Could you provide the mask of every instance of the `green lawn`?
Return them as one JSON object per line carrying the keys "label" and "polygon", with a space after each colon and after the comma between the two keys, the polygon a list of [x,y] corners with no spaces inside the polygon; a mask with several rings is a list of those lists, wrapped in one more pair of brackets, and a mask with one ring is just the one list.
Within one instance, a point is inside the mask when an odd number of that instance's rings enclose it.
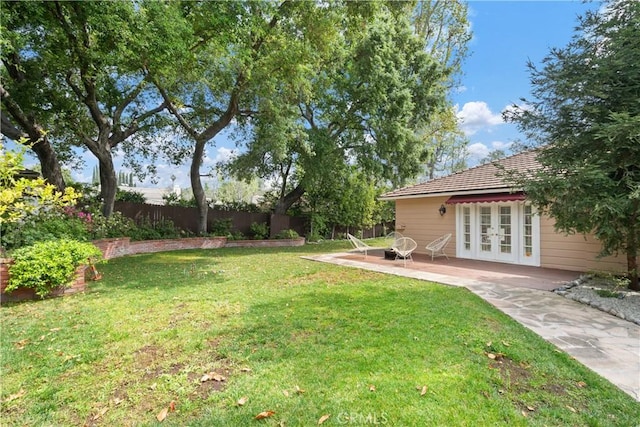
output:
{"label": "green lawn", "polygon": [[[156,425],[166,412],[162,425],[221,426],[267,425],[312,426],[326,415],[331,415],[322,425],[547,425],[638,425],[640,405],[621,391],[466,290],[303,260],[299,255],[346,249],[345,243],[329,243],[298,248],[184,251],[114,259],[100,268],[105,277],[84,294],[2,307],[2,380],[0,425],[43,425]],[[263,420],[253,419],[264,410],[275,414]]]}

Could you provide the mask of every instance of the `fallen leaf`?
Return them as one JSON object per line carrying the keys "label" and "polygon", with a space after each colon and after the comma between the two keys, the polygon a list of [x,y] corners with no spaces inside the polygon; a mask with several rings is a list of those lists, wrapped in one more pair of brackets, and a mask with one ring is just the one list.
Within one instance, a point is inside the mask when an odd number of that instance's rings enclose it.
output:
{"label": "fallen leaf", "polygon": [[577,411],[576,409],[570,406],[566,405],[566,408],[570,410],[572,412],[576,413]]}
{"label": "fallen leaf", "polygon": [[242,406],[248,401],[248,397],[244,396],[243,396],[236,402],[237,406]]}
{"label": "fallen leaf", "polygon": [[535,408],[531,406],[526,406],[527,410],[530,411],[535,411]]}
{"label": "fallen leaf", "polygon": [[511,346],[509,345],[511,344],[505,341],[502,341],[502,344],[507,347]]}
{"label": "fallen leaf", "polygon": [[490,341],[486,343],[486,346],[489,347],[492,345],[492,341]]}
{"label": "fallen leaf", "polygon": [[579,388],[583,388],[587,386],[586,382],[580,381],[576,383]]}
{"label": "fallen leaf", "polygon": [[529,416],[528,415],[527,412],[523,411],[521,411],[521,414],[525,417]]}
{"label": "fallen leaf", "polygon": [[330,418],[330,414],[325,414],[319,419],[317,424],[320,425],[324,423],[324,422]]}
{"label": "fallen leaf", "polygon": [[376,391],[376,389],[375,385],[369,385],[369,391],[374,392]]}
{"label": "fallen leaf", "polygon": [[112,402],[113,402],[113,405],[117,406],[123,402],[124,402],[124,399],[120,398],[114,398]]}
{"label": "fallen leaf", "polygon": [[61,330],[61,328],[57,327],[59,328],[52,328],[51,327],[50,332],[56,332]]}
{"label": "fallen leaf", "polygon": [[300,389],[299,386],[296,385],[295,387],[295,391],[297,394],[301,394],[305,393],[305,390],[304,389]]}
{"label": "fallen leaf", "polygon": [[108,407],[104,407],[106,408],[103,408],[94,415],[93,418],[94,421],[97,420],[103,416],[107,412],[109,408]]}
{"label": "fallen leaf", "polygon": [[275,413],[274,411],[268,410],[269,411],[264,411],[255,416],[255,419],[259,420],[263,419],[268,418],[274,415]]}
{"label": "fallen leaf", "polygon": [[496,358],[496,355],[492,353],[486,353],[487,357],[493,360],[497,359]]}
{"label": "fallen leaf", "polygon": [[175,401],[171,401],[169,405],[169,411],[171,412],[175,412],[176,408],[176,403]]}
{"label": "fallen leaf", "polygon": [[14,343],[17,349],[21,350],[25,348],[29,341],[29,339],[24,339]]}
{"label": "fallen leaf", "polygon": [[427,390],[427,386],[425,385],[424,385],[421,390],[420,395],[423,396],[426,394]]}
{"label": "fallen leaf", "polygon": [[240,371],[243,372],[251,372],[251,369],[247,367],[243,368],[241,368]]}
{"label": "fallen leaf", "polygon": [[210,372],[202,376],[200,381],[203,382],[210,381],[208,380],[213,380],[217,382],[222,382],[226,380],[226,378],[222,375],[215,372]]}
{"label": "fallen leaf", "polygon": [[498,392],[499,394],[503,394],[506,392],[502,389],[499,389]]}
{"label": "fallen leaf", "polygon": [[169,409],[169,407],[164,407],[156,416],[157,420],[160,422],[164,421],[164,420],[167,416]]}
{"label": "fallen leaf", "polygon": [[287,390],[283,390],[283,394],[285,397],[289,397],[289,392]]}
{"label": "fallen leaf", "polygon": [[6,398],[4,400],[5,404],[7,402],[10,402],[19,398],[23,397],[26,393],[27,392],[23,389],[22,389],[17,392],[17,393],[10,395]]}

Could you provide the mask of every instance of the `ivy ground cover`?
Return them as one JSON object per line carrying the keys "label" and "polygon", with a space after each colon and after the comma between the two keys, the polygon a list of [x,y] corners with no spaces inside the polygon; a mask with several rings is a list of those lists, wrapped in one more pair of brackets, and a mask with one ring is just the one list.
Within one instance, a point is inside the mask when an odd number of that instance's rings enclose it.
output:
{"label": "ivy ground cover", "polygon": [[346,249],[345,243],[327,243],[296,248],[254,249],[247,248],[186,251],[135,256],[112,260],[100,268],[104,278],[83,295],[2,306],[0,419],[3,425],[154,425],[229,426],[252,425],[294,426],[325,425],[635,425],[640,417],[640,405],[605,380],[464,289],[302,260],[299,255]]}

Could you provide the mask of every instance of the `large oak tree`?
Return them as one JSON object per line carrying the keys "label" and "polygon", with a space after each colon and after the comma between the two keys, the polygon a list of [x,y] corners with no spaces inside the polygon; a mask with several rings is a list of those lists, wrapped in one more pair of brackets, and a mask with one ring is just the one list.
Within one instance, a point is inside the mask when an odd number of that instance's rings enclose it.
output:
{"label": "large oak tree", "polygon": [[259,112],[252,121],[244,151],[227,169],[237,175],[253,173],[265,179],[275,179],[280,191],[274,211],[282,215],[305,194],[316,191],[327,193],[332,182],[339,186],[332,193],[340,190],[339,184],[349,179],[327,179],[328,176],[353,169],[344,167],[351,164],[371,182],[387,181],[399,186],[417,174],[428,153],[425,143],[415,132],[445,105],[447,67],[425,51],[424,42],[412,29],[410,20],[413,4],[392,2],[354,3],[346,2],[343,6],[339,37],[318,56],[313,74],[304,85],[280,85],[279,96],[261,100]]}
{"label": "large oak tree", "polygon": [[[161,12],[151,16],[149,10],[128,1],[106,2],[21,2],[2,4],[10,10],[12,33],[8,40],[12,41],[10,54],[3,58],[11,87],[2,93],[5,109],[16,129],[21,129],[34,141],[36,132],[46,135],[32,147],[40,157],[43,173],[52,180],[58,172],[49,172],[55,165],[55,154],[69,151],[69,147],[76,146],[87,149],[98,159],[103,213],[106,217],[112,213],[117,187],[117,178],[113,161],[113,153],[118,147],[134,144],[132,137],[154,127],[156,115],[166,107],[144,73],[143,61],[150,56],[167,58],[163,51],[166,35],[157,29],[162,28]],[[46,159],[40,152],[51,141],[55,142],[55,153],[47,153]],[[19,111],[24,112],[25,120],[20,120]],[[155,9],[163,7],[161,3],[155,3]],[[3,111],[3,124],[7,121]]]}

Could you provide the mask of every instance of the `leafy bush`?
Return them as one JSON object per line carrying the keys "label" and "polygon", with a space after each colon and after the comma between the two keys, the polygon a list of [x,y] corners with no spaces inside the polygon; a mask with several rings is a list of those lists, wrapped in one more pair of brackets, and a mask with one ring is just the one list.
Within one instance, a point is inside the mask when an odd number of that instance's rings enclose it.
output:
{"label": "leafy bush", "polygon": [[93,219],[92,215],[68,206],[63,208],[57,208],[41,211],[36,214],[29,215],[14,223],[2,223],[0,238],[3,247],[9,250],[31,245],[37,242],[64,238],[85,241],[91,238],[90,228],[92,227]]}
{"label": "leafy bush", "polygon": [[268,239],[269,235],[269,228],[267,224],[265,223],[261,223],[253,222],[250,227],[250,230],[255,240],[261,240]]}
{"label": "leafy bush", "polygon": [[83,264],[93,264],[102,258],[102,252],[96,247],[90,243],[67,239],[40,242],[15,250],[12,254],[14,262],[10,269],[10,278],[6,289],[7,293],[21,287],[33,288],[38,296],[44,297],[56,288],[68,285],[73,279],[76,268]]}
{"label": "leafy bush", "polygon": [[277,239],[295,239],[299,238],[299,234],[294,230],[290,229],[284,229],[286,230],[282,230],[274,237]]}
{"label": "leafy bush", "polygon": [[235,231],[227,234],[227,236],[226,236],[228,240],[245,240],[246,238],[246,236],[240,231]]}
{"label": "leafy bush", "polygon": [[306,237],[307,242],[318,242],[322,240],[323,240],[323,236],[317,232],[312,232],[314,233],[309,233]]}
{"label": "leafy bush", "polygon": [[210,234],[217,236],[230,236],[232,229],[232,218],[226,218],[224,219],[214,220],[211,225],[210,230]]}
{"label": "leafy bush", "polygon": [[128,232],[127,236],[134,240],[152,240],[177,238],[182,237],[181,231],[175,227],[173,221],[164,219],[154,223],[150,219],[149,217],[146,217],[141,220]]}
{"label": "leafy bush", "polygon": [[120,237],[129,237],[136,226],[132,219],[125,217],[119,212],[113,212],[112,215],[107,218],[101,215],[95,215],[92,219],[92,225],[90,229],[90,235],[91,239],[96,239]]}
{"label": "leafy bush", "polygon": [[192,207],[196,207],[196,203],[195,198],[188,199],[182,198],[184,197],[178,195],[173,192],[161,196],[166,206]]}
{"label": "leafy bush", "polygon": [[128,202],[139,203],[146,203],[146,198],[142,193],[134,191],[118,189],[116,195],[116,201]]}

